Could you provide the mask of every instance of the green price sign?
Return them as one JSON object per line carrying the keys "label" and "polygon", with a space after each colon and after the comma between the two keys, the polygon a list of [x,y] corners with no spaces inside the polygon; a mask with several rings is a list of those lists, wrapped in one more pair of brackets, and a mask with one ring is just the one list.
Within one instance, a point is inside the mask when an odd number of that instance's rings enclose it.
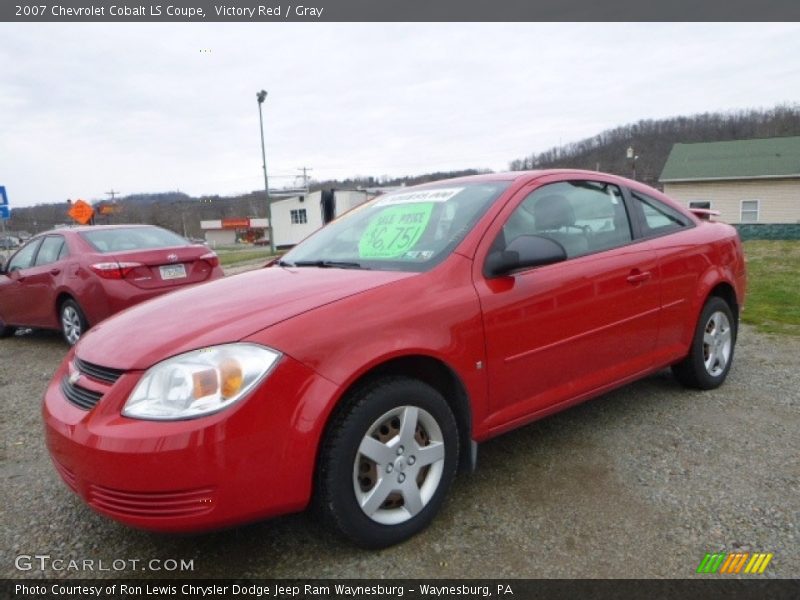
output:
{"label": "green price sign", "polygon": [[428,225],[433,207],[433,202],[423,203],[390,205],[373,218],[364,232],[359,242],[359,256],[363,258],[400,258],[415,245]]}

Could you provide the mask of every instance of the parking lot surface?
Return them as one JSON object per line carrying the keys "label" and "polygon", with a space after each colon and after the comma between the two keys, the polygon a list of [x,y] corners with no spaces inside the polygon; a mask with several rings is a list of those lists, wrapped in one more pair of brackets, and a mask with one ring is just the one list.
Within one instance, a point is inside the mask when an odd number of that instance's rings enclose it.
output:
{"label": "parking lot surface", "polygon": [[[0,341],[0,448],[2,577],[382,577],[671,577],[691,577],[707,551],[757,551],[775,553],[764,577],[797,577],[800,565],[800,338],[765,336],[743,326],[732,371],[724,387],[711,392],[684,391],[666,371],[481,445],[477,473],[459,477],[441,514],[426,532],[399,546],[376,552],[359,550],[326,533],[310,516],[300,514],[219,532],[188,536],[155,534],[131,529],[95,514],[66,488],[51,466],[43,440],[40,410],[42,393],[67,348],[57,333],[35,332]],[[19,570],[19,555],[49,555],[48,569]],[[191,562],[192,571],[164,571],[170,560]],[[69,561],[93,560],[93,571],[72,570]]]}

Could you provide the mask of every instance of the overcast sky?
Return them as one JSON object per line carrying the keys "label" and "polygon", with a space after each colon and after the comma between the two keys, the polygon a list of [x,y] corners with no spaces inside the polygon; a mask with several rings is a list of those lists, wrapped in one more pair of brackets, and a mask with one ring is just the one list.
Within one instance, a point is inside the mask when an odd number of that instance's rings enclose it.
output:
{"label": "overcast sky", "polygon": [[270,187],[292,186],[298,167],[308,166],[319,179],[357,175],[401,175],[472,167],[505,170],[511,160],[633,121],[710,111],[769,106],[800,100],[800,24],[258,24],[1,24],[0,28],[0,185],[6,185],[12,207],[80,198],[100,199],[112,188],[124,194],[180,190],[193,195],[212,194],[228,195],[263,188],[256,92],[264,87],[270,93],[264,107]]}

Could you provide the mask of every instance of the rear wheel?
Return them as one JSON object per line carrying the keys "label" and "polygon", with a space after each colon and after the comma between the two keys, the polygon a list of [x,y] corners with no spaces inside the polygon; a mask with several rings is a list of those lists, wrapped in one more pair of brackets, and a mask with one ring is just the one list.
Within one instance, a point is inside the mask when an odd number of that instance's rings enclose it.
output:
{"label": "rear wheel", "polygon": [[396,377],[382,380],[352,396],[329,428],[320,458],[317,476],[316,504],[324,519],[337,531],[363,547],[378,548],[401,542],[425,528],[437,513],[454,478],[458,461],[458,429],[450,407],[438,391],[417,380]]}
{"label": "rear wheel", "polygon": [[88,323],[79,305],[71,298],[66,300],[61,304],[60,311],[60,320],[62,333],[66,342],[71,346],[75,345],[83,334],[88,328]]}
{"label": "rear wheel", "polygon": [[675,376],[685,386],[705,390],[719,387],[725,380],[732,364],[737,331],[735,318],[727,302],[721,298],[714,296],[709,298],[704,307],[696,328],[690,351],[686,358],[672,367]]}

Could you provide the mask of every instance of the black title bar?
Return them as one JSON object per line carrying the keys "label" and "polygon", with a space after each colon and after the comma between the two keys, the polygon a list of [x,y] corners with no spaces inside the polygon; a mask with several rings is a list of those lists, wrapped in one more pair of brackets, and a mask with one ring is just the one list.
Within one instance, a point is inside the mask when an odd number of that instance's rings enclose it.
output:
{"label": "black title bar", "polygon": [[54,579],[33,580],[3,580],[0,586],[0,597],[13,600],[118,599],[137,600],[141,598],[201,598],[205,600],[251,600],[301,598],[308,600],[365,600],[409,598],[415,600],[456,600],[490,598],[494,600],[565,599],[619,600],[628,599],[669,600],[673,599],[734,600],[746,599],[795,600],[800,596],[800,580],[736,579],[713,576],[707,578],[684,580],[499,580],[382,579],[342,580],[197,580],[173,579],[153,580]]}
{"label": "black title bar", "polygon": [[667,2],[645,2],[641,0],[187,0],[150,2],[146,0],[1,0],[0,5],[0,22],[337,22],[563,22],[593,22],[679,21],[683,22],[800,21],[800,2],[793,0],[673,0]]}

